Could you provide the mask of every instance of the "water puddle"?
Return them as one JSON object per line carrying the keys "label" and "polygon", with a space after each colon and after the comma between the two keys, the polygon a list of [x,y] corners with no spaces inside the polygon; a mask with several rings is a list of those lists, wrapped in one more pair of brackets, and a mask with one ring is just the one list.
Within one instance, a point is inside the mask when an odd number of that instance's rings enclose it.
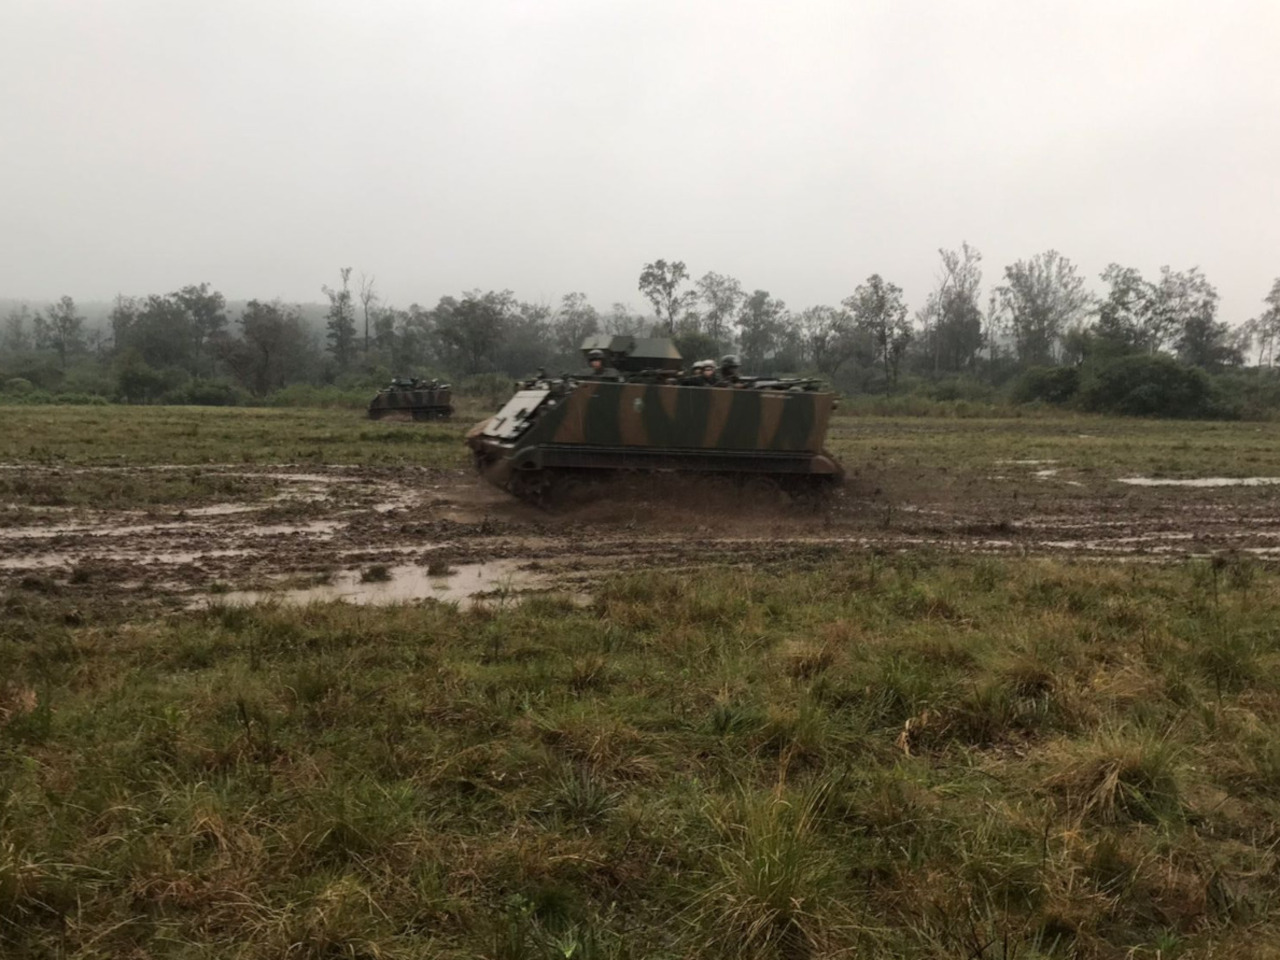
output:
{"label": "water puddle", "polygon": [[386,567],[386,580],[365,581],[361,571],[346,571],[329,583],[281,590],[237,591],[210,596],[201,600],[200,606],[220,604],[236,606],[270,603],[297,605],[338,600],[359,605],[383,605],[409,602],[430,598],[467,607],[479,601],[498,603],[515,601],[522,592],[547,589],[555,585],[546,574],[521,568],[528,561],[510,560],[494,560],[483,563],[457,565],[447,574],[431,574],[425,566],[399,565]]}
{"label": "water puddle", "polygon": [[14,557],[0,557],[0,570],[42,569],[74,566],[86,562],[123,563],[174,566],[180,566],[212,559],[250,556],[252,551],[242,548],[215,548],[204,550],[191,550],[159,551],[144,548],[135,551],[115,550],[88,552],[46,552]]}
{"label": "water puddle", "polygon": [[[189,536],[192,532],[191,527],[180,523],[123,524],[58,523],[40,526],[28,526],[0,528],[0,540],[49,540],[64,536],[74,536],[95,540],[142,535],[171,534]],[[344,525],[340,520],[313,520],[294,523],[256,524],[237,531],[239,535],[251,537],[294,534],[319,535],[322,539],[330,536]]]}
{"label": "water puddle", "polygon": [[1183,479],[1139,477],[1118,478],[1117,482],[1129,485],[1147,487],[1177,487],[1206,488],[1240,486],[1250,487],[1280,484],[1280,477],[1244,477],[1240,478],[1214,477]]}
{"label": "water puddle", "polygon": [[180,509],[179,516],[198,518],[225,516],[252,512],[263,509],[262,504],[237,504],[226,503],[200,507]]}

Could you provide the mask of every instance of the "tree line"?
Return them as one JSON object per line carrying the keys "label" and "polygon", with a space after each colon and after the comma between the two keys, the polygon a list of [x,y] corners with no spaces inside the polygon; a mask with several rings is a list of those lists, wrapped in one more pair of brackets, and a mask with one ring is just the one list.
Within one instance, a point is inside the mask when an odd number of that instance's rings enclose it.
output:
{"label": "tree line", "polygon": [[671,335],[689,361],[736,352],[746,369],[760,373],[817,373],[847,392],[892,392],[955,378],[993,385],[1015,383],[1026,399],[1053,400],[1071,387],[1071,370],[1091,369],[1129,357],[1205,371],[1272,366],[1280,328],[1280,278],[1263,298],[1259,315],[1233,328],[1218,318],[1218,292],[1201,270],[1163,267],[1155,278],[1113,262],[1100,274],[1101,293],[1094,294],[1074,263],[1053,249],[1004,267],[997,283],[984,290],[981,253],[967,243],[940,251],[935,284],[913,312],[898,285],[873,272],[840,302],[793,310],[764,288],[749,289],[733,277],[710,271],[694,279],[683,261],[659,259],[643,265],[636,286],[652,310],[641,315],[620,302],[602,312],[580,291],[551,302],[523,302],[508,290],[445,295],[431,308],[386,303],[373,277],[343,267],[321,290],[326,302],[319,307],[260,300],[233,305],[206,283],[142,297],[118,296],[102,323],[90,325],[70,296],[37,310],[24,303],[10,309],[0,328],[0,378],[9,393],[30,389],[95,394],[126,402],[236,402],[269,396],[294,383],[366,388],[400,374],[465,378],[491,374],[520,377],[539,367],[555,372],[579,367],[578,344],[592,334]]}

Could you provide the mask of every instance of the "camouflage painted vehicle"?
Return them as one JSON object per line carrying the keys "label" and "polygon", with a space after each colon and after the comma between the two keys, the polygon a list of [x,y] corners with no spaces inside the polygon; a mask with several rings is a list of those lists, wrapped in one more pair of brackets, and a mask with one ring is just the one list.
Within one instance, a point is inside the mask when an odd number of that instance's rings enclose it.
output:
{"label": "camouflage painted vehicle", "polygon": [[524,499],[545,504],[564,481],[622,471],[654,471],[725,475],[775,486],[800,496],[822,492],[842,480],[843,467],[822,447],[836,397],[815,380],[773,380],[745,378],[729,385],[695,385],[681,373],[682,359],[670,339],[590,338],[583,346],[583,355],[602,350],[608,360],[604,371],[595,375],[526,380],[498,414],[474,426],[466,436],[480,473],[491,482]]}
{"label": "camouflage painted vehicle", "polygon": [[426,381],[415,378],[398,378],[374,397],[368,407],[368,418],[373,419],[392,419],[420,421],[449,418],[453,413],[450,384],[441,384],[435,380]]}

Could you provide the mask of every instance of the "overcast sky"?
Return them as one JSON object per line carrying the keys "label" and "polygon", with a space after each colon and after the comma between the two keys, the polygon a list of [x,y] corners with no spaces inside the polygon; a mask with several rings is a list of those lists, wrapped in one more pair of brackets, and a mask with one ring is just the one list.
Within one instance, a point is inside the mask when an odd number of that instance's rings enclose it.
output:
{"label": "overcast sky", "polygon": [[617,299],[643,308],[635,283],[645,260],[683,259],[694,277],[712,269],[783,298],[794,308],[840,301],[873,271],[902,286],[916,308],[936,276],[937,248],[967,241],[983,252],[986,284],[998,282],[1004,265],[1054,247],[1076,262],[1092,283],[1110,260],[1154,272],[1199,265],[1222,292],[1222,317],[1235,323],[1254,315],[1280,269],[1280,1],[1102,0],[698,2],[694,0],[471,0],[467,2],[282,0],[4,0],[0,5],[0,297],[98,299],[162,291],[206,280],[228,296],[317,300],[342,265],[374,275],[386,298],[402,306],[473,288],[510,288],[523,300],[551,300],[580,289],[601,309]]}

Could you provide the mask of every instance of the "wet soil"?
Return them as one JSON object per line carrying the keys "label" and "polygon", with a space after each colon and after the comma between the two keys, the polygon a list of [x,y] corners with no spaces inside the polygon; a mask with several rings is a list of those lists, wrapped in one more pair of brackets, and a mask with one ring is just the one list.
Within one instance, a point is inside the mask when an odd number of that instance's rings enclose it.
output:
{"label": "wet soil", "polygon": [[[334,599],[378,603],[421,599],[465,603],[546,591],[578,596],[603,573],[654,567],[677,572],[701,565],[788,563],[819,565],[836,554],[912,550],[1167,561],[1235,552],[1265,559],[1280,556],[1280,490],[1259,479],[1232,485],[1134,485],[1128,477],[1105,477],[1047,461],[1000,461],[982,476],[934,467],[867,468],[854,472],[825,505],[795,505],[780,494],[711,481],[643,479],[590,487],[551,513],[523,504],[468,472],[423,468],[315,467],[252,469],[229,465],[200,468],[212,479],[236,479],[243,499],[137,510],[94,505],[71,507],[0,503],[16,519],[0,528],[0,585],[75,584],[103,595],[158,597],[181,605]],[[124,467],[88,471],[143,487],[164,475],[166,468]],[[23,467],[34,488],[40,487],[40,466]]]}

